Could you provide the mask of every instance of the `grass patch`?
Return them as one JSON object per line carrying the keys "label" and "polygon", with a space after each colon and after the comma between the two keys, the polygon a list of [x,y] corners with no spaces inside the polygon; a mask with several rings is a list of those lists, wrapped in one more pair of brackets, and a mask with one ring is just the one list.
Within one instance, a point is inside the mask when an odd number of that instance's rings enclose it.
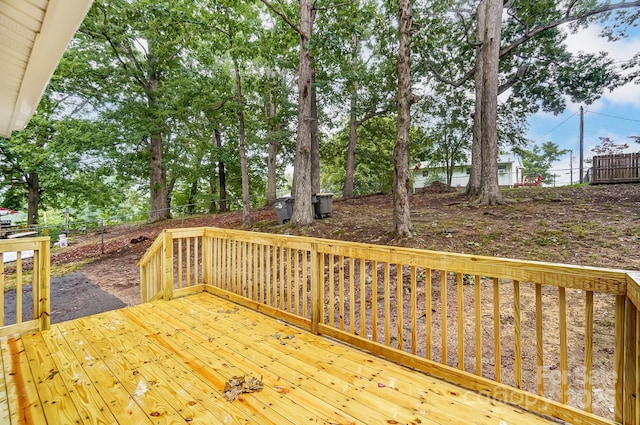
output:
{"label": "grass patch", "polygon": [[553,230],[545,229],[535,231],[534,238],[535,243],[539,246],[557,246],[565,244],[567,240],[564,232]]}

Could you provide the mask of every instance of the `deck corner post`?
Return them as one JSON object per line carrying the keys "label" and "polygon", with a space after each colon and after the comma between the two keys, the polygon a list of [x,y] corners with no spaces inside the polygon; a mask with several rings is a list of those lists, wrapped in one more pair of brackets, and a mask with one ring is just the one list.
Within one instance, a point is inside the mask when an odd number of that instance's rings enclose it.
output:
{"label": "deck corner post", "polygon": [[173,241],[172,234],[166,230],[164,230],[163,253],[162,261],[163,263],[162,268],[163,272],[162,279],[163,296],[165,300],[171,300],[173,297],[174,275],[173,268]]}
{"label": "deck corner post", "polygon": [[619,295],[616,297],[615,318],[615,337],[614,360],[614,377],[615,381],[614,388],[614,422],[623,423],[624,407],[624,390],[625,344],[625,340],[626,332],[625,328],[626,310],[627,297],[624,295]]}
{"label": "deck corner post", "polygon": [[321,314],[320,314],[322,305],[321,292],[321,286],[323,282],[321,276],[321,272],[319,268],[319,260],[318,243],[311,243],[311,249],[310,253],[311,265],[310,263],[311,271],[310,277],[311,281],[311,332],[316,335],[319,334],[318,325],[321,319]]}
{"label": "deck corner post", "polygon": [[39,298],[38,297],[39,310],[40,330],[48,330],[50,327],[50,247],[50,239],[48,236],[47,239],[41,242],[39,249],[40,250],[39,261],[36,267],[38,267],[38,283],[37,281]]}
{"label": "deck corner post", "polygon": [[202,253],[202,280],[205,285],[212,285],[212,280],[211,276],[212,274],[212,258],[213,248],[212,237],[210,234],[209,229],[205,229],[203,232],[202,241],[203,252]]}

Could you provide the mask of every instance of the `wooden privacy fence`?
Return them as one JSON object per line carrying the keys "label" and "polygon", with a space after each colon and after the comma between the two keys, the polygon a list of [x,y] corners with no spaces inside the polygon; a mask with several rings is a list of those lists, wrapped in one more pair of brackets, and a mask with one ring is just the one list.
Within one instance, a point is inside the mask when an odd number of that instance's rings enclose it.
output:
{"label": "wooden privacy fence", "polygon": [[640,423],[639,380],[640,338],[640,273],[617,270],[524,261],[222,229],[202,228],[165,230],[140,261],[142,302],[160,298],[168,299],[196,291],[208,291],[317,333],[332,337],[457,384],[546,415],[575,423]]}
{"label": "wooden privacy fence", "polygon": [[638,153],[603,155],[593,157],[592,168],[592,173],[591,184],[619,183],[640,182],[640,152]]}
{"label": "wooden privacy fence", "polygon": [[[36,330],[49,329],[50,323],[50,237],[36,237],[31,238],[8,240],[0,240],[0,260],[11,257],[7,263],[0,261],[0,336],[8,335],[16,333],[22,334]],[[24,303],[30,297],[33,305]],[[23,259],[24,253],[29,253],[28,258]]]}

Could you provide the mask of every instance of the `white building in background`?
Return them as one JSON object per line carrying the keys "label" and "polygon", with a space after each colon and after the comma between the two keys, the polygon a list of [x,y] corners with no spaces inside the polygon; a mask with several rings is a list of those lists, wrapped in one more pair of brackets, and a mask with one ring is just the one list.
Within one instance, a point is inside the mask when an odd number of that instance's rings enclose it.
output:
{"label": "white building in background", "polygon": [[[424,161],[417,164],[413,167],[413,186],[415,191],[418,192],[423,188],[428,186],[437,181],[447,184],[446,168],[443,166],[430,166],[428,162]],[[512,187],[522,179],[521,173],[522,167],[521,159],[514,154],[508,154],[500,155],[498,161],[498,182],[500,187]],[[471,164],[454,165],[452,177],[451,186],[455,188],[463,188],[467,185],[471,171]]]}
{"label": "white building in background", "polygon": [[23,212],[16,211],[6,208],[0,207],[0,221],[5,222],[10,222],[10,225],[13,226],[21,222],[25,222],[27,218],[27,214]]}

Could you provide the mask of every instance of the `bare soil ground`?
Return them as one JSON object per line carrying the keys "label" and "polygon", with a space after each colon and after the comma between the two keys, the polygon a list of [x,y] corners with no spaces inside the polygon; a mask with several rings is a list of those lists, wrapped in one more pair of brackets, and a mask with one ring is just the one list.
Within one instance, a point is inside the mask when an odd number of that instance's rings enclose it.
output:
{"label": "bare soil ground", "polygon": [[[248,230],[315,237],[452,252],[635,270],[640,270],[640,184],[622,184],[617,185],[550,188],[534,187],[505,190],[505,195],[513,201],[505,205],[479,208],[471,205],[467,198],[443,185],[434,185],[431,191],[413,195],[410,200],[411,214],[415,235],[410,239],[394,240],[392,236],[392,197],[388,194],[377,194],[348,199],[334,199],[332,217],[316,221],[312,226],[301,228],[278,224],[276,212],[269,206],[252,211],[253,226]],[[127,306],[139,303],[139,272],[136,264],[163,228],[210,226],[228,228],[241,228],[241,218],[238,212],[217,215],[201,215],[174,219],[152,224],[124,224],[108,228],[104,236],[104,255],[101,251],[101,234],[71,235],[69,248],[57,248],[52,251],[53,266],[88,260],[78,271],[91,283],[122,300]]]}

